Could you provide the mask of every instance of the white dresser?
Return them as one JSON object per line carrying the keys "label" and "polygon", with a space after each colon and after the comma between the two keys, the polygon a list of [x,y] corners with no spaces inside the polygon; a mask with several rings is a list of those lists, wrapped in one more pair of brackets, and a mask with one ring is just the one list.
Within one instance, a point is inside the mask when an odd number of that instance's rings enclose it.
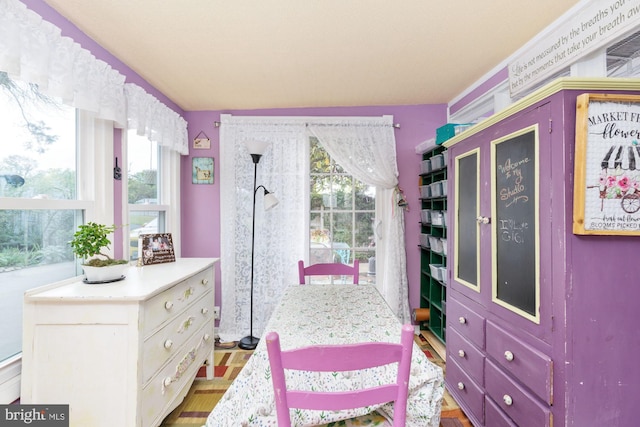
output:
{"label": "white dresser", "polygon": [[78,277],[28,291],[24,298],[23,345],[21,403],[42,404],[70,404],[70,427],[138,427],[157,426],[184,398],[202,364],[207,361],[207,378],[213,379],[214,323],[214,265],[218,259],[183,258],[171,263],[128,268],[125,280],[109,284],[87,285]]}

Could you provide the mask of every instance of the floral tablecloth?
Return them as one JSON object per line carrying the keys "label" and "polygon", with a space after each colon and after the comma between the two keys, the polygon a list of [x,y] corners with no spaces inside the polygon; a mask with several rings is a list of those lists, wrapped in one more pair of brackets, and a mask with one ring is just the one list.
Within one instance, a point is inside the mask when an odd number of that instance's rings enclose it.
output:
{"label": "floral tablecloth", "polygon": [[[373,285],[295,285],[287,289],[280,303],[274,312],[265,330],[278,332],[283,350],[317,344],[341,344],[368,341],[400,342],[401,324]],[[252,356],[207,419],[206,427],[277,426],[277,422],[266,342],[262,338]],[[444,388],[443,373],[441,368],[430,362],[414,342],[407,412],[407,427],[438,427]],[[348,389],[358,385],[377,385],[379,381],[388,382],[395,380],[396,370],[393,366],[369,369],[363,372],[333,373],[313,373],[287,370],[287,383],[294,387],[335,390]],[[297,426],[313,426],[355,417],[377,410],[393,417],[393,404],[344,411],[324,411],[294,410],[292,422]]]}

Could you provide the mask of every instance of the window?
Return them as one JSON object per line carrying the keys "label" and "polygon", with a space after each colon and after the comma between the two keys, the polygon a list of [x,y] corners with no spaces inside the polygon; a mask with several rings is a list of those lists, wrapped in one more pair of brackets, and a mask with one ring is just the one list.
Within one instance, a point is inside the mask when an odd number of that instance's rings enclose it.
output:
{"label": "window", "polygon": [[309,263],[338,262],[353,265],[353,260],[358,259],[360,263],[361,282],[375,283],[375,244],[374,229],[376,192],[374,187],[364,184],[347,173],[331,159],[315,138],[311,138],[310,161],[310,212]]}
{"label": "window", "polygon": [[0,362],[20,353],[22,348],[22,298],[25,290],[77,275],[79,271],[68,242],[82,219],[86,204],[78,200],[76,157],[76,111],[40,94],[35,86],[10,80],[6,73],[0,73],[0,307]]}
{"label": "window", "polygon": [[140,234],[149,234],[167,232],[172,232],[173,236],[174,248],[178,246],[179,237],[176,231],[178,227],[179,205],[174,202],[173,207],[168,204],[170,200],[179,200],[178,183],[179,157],[178,153],[149,140],[146,136],[138,136],[135,130],[129,130],[127,134],[127,191],[129,238],[129,258],[135,261],[138,257],[138,238]]}
{"label": "window", "polygon": [[128,165],[128,175],[127,179],[130,233],[129,238],[130,242],[129,257],[132,261],[138,258],[138,235],[143,234],[150,234],[165,231],[164,212],[158,210],[157,206],[159,202],[159,176],[158,172],[159,152],[158,145],[145,137],[137,135],[135,130],[129,130],[127,135]]}

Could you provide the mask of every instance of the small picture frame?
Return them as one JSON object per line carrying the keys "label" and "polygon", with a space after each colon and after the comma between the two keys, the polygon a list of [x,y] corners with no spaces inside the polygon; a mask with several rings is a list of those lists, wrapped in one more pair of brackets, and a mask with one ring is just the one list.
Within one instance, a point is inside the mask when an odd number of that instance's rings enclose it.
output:
{"label": "small picture frame", "polygon": [[175,262],[175,256],[171,233],[158,233],[154,234],[143,234],[139,235],[138,246],[141,250],[139,254],[142,265],[149,265],[173,262]]}
{"label": "small picture frame", "polygon": [[208,136],[202,131],[200,131],[193,140],[193,148],[196,149],[210,149],[211,145],[211,142]]}
{"label": "small picture frame", "polygon": [[210,157],[194,157],[192,160],[192,184],[214,184],[214,159]]}

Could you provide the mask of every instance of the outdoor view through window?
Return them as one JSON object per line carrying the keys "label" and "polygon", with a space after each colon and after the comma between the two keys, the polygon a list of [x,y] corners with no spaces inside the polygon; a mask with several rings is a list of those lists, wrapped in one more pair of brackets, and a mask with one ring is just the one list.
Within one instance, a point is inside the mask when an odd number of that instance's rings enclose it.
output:
{"label": "outdoor view through window", "polygon": [[81,214],[76,198],[76,113],[74,109],[62,105],[38,93],[36,86],[13,81],[4,73],[0,72],[0,362],[21,352],[22,328],[22,298],[25,290],[76,275],[76,264],[68,242],[71,238]]}
{"label": "outdoor view through window", "polygon": [[[360,283],[375,283],[375,242],[374,229],[376,192],[375,187],[367,185],[357,180],[338,165],[321,146],[316,139],[312,137],[310,155],[310,192],[311,196],[310,217],[310,236],[309,263],[336,262],[353,265],[355,259],[360,261]],[[334,282],[342,278],[331,278]]]}

